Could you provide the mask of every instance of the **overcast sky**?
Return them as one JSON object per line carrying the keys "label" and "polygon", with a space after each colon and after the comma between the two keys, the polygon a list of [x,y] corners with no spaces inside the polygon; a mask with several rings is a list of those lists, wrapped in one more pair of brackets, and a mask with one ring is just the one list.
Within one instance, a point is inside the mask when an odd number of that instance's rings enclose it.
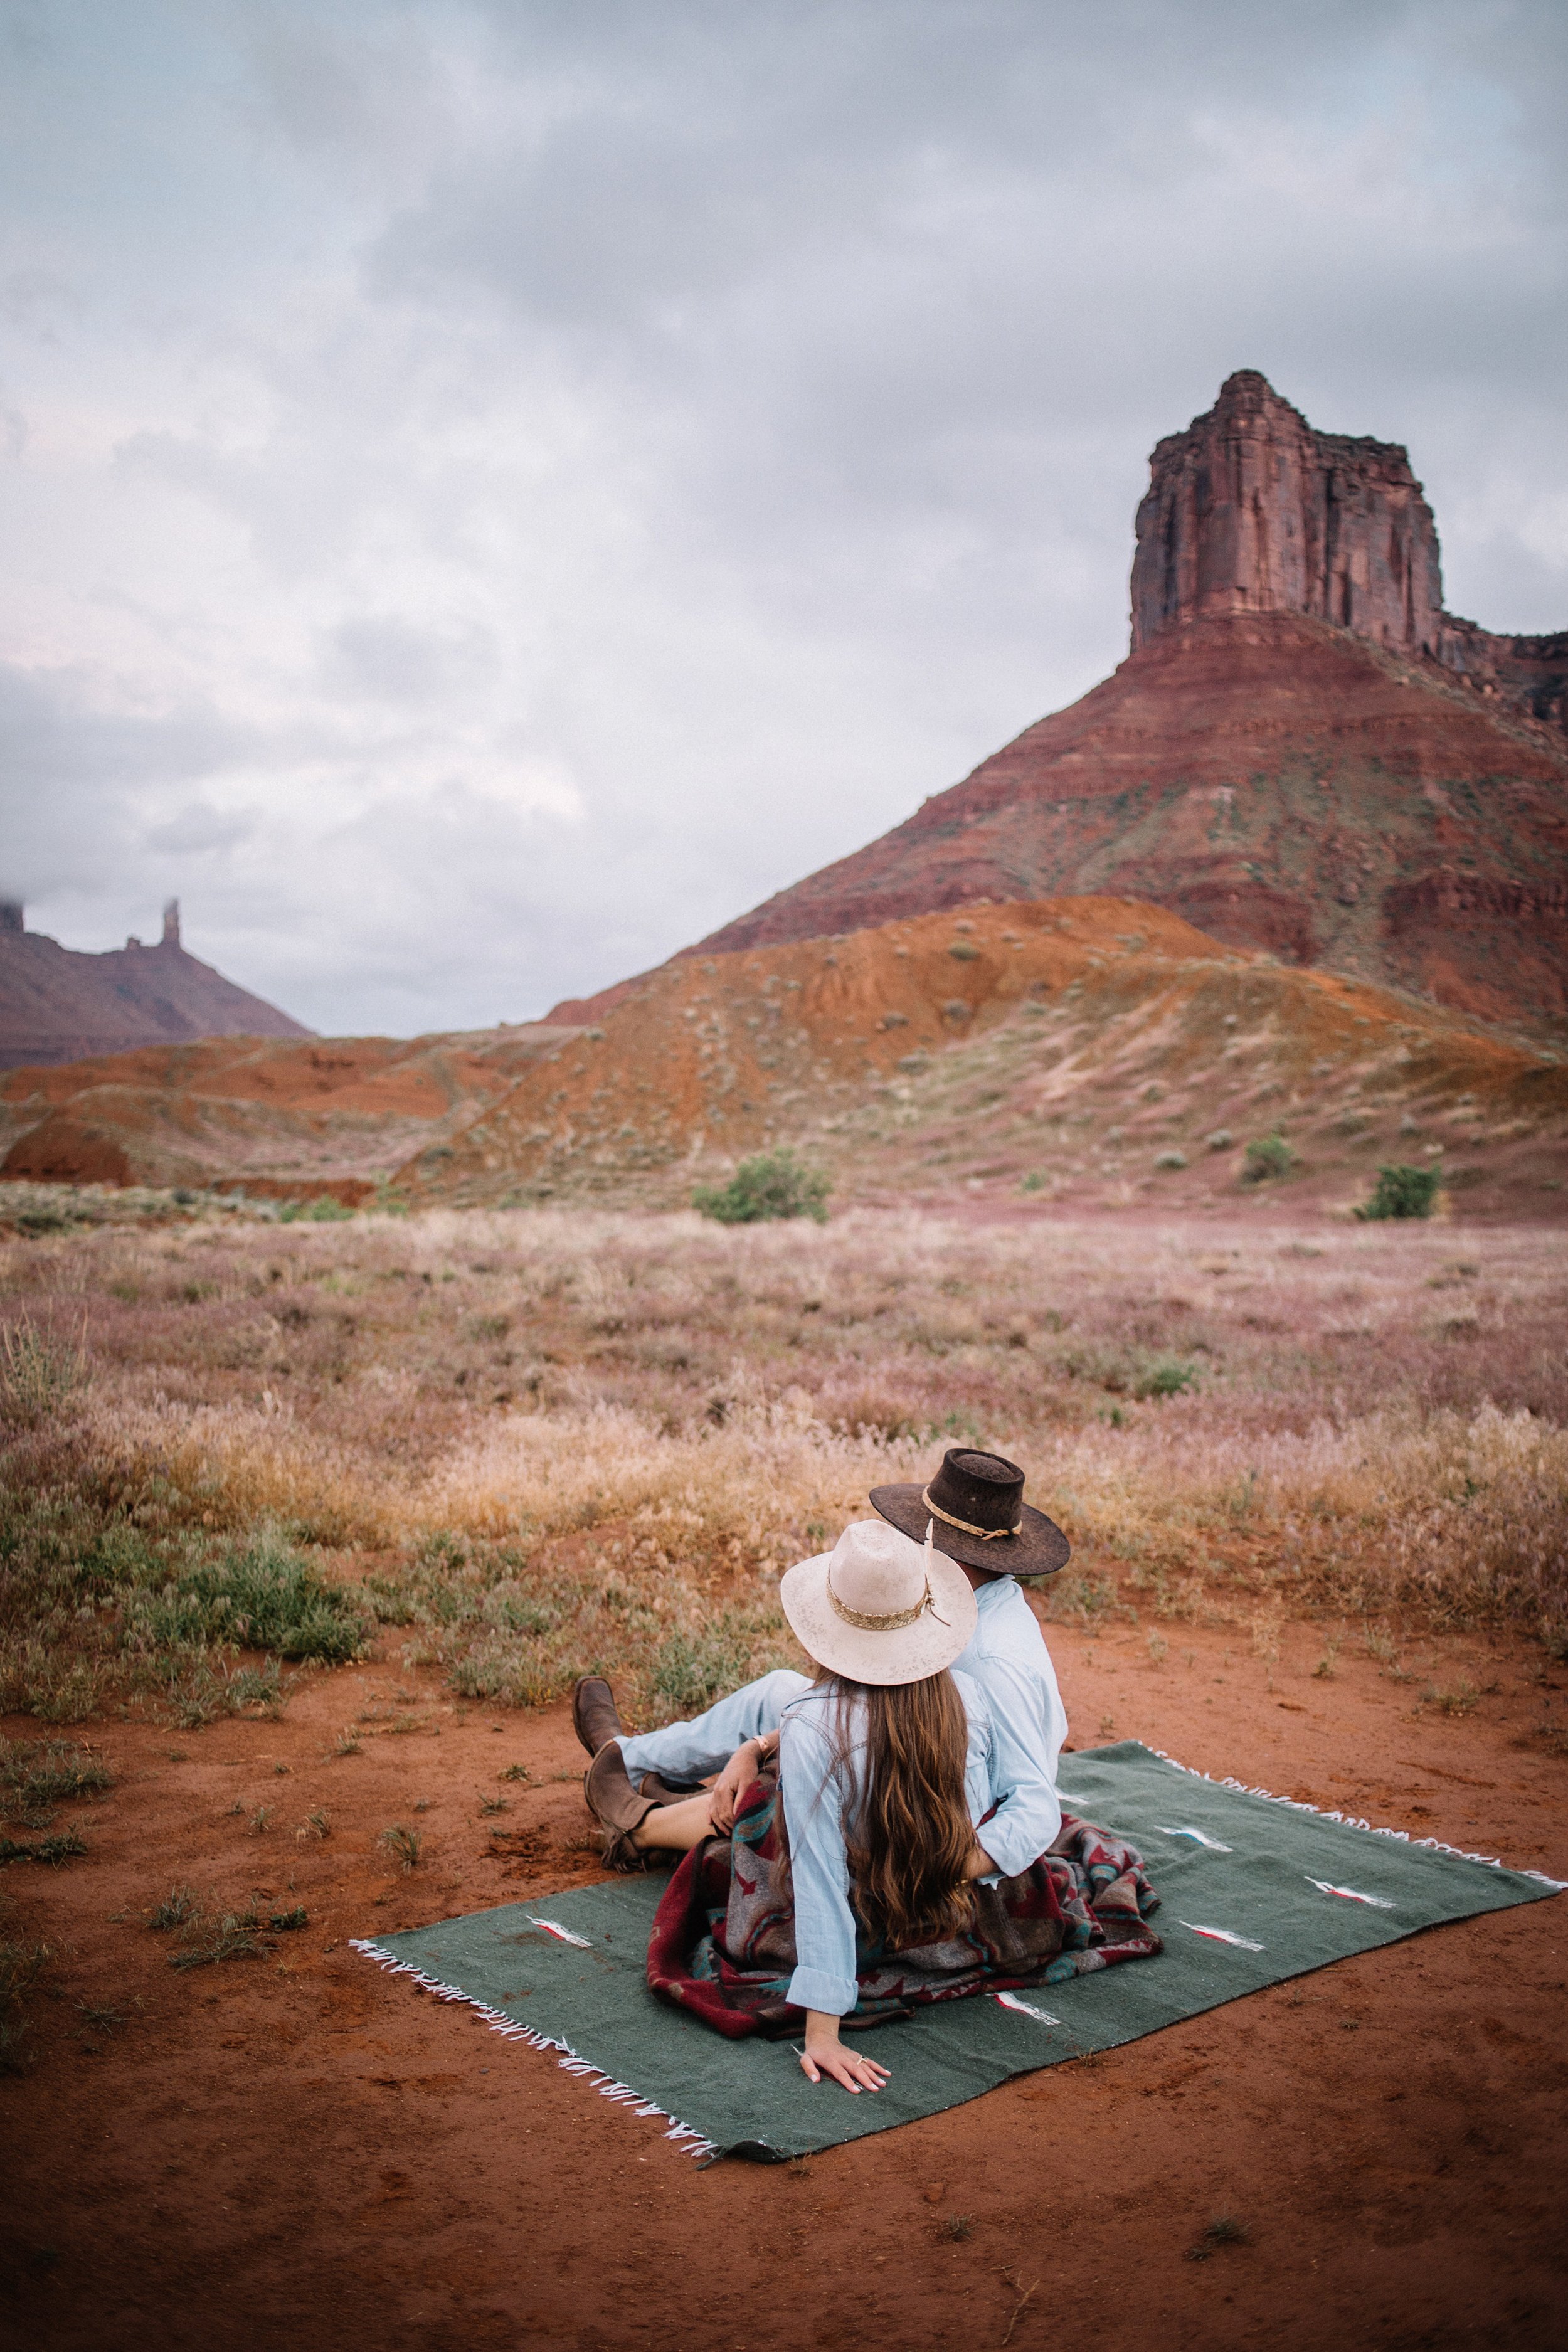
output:
{"label": "overcast sky", "polygon": [[1449,606],[1497,628],[1568,625],[1568,288],[1564,265],[1568,12],[1562,0],[0,0],[0,887],[26,896],[29,925],[85,949],[156,934],[160,901],[178,893],[192,950],[323,1031],[415,1030],[521,1018],[648,964],[888,826],[1122,657],[1132,519],[1152,442],[1206,407],[1231,369],[1257,365],[1321,427],[1405,441],[1438,514]]}

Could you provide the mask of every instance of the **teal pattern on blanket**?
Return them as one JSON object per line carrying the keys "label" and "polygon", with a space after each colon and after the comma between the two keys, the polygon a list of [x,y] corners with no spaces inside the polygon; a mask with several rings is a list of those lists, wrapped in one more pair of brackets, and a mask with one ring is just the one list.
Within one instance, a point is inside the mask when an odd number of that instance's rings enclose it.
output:
{"label": "teal pattern on blanket", "polygon": [[[873,2097],[806,2083],[789,2042],[725,2039],[650,1994],[643,1972],[649,1927],[665,1876],[624,1878],[374,1939],[372,1950],[552,2041],[722,2152],[783,2159],[941,2112],[1021,2074],[1134,2040],[1265,1987],[1433,1927],[1545,1897],[1553,1883],[1363,1830],[1190,1774],[1132,1742],[1062,1758],[1064,1808],[1125,1837],[1141,1849],[1163,1905],[1154,1918],[1166,1944],[1162,1957],[1024,1992],[944,2003],[879,2029],[866,2044],[892,2072],[887,2087]],[[552,2064],[552,2056],[519,2044],[516,2064]]]}

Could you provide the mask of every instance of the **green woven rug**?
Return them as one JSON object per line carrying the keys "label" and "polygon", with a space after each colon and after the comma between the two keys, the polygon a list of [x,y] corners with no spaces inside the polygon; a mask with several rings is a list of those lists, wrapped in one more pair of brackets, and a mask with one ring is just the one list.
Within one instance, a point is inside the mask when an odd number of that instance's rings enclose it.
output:
{"label": "green woven rug", "polygon": [[985,1995],[929,2008],[877,2030],[873,2048],[892,2076],[881,2093],[853,2097],[832,2084],[809,2084],[789,2042],[730,2042],[651,1995],[643,1978],[647,1932],[667,1878],[640,1876],[501,1907],[355,1945],[363,1953],[482,2011],[500,2031],[563,2053],[559,2063],[638,2112],[669,2118],[669,2134],[702,2161],[725,2153],[777,2160],[817,2150],[949,2108],[1021,2074],[1130,2041],[1289,1978],[1429,1927],[1562,1892],[1556,1882],[1334,1817],[1184,1770],[1134,1741],[1063,1758],[1065,1808],[1128,1838],[1141,1849],[1163,1904],[1155,1918],[1165,1953],[1025,1994]]}

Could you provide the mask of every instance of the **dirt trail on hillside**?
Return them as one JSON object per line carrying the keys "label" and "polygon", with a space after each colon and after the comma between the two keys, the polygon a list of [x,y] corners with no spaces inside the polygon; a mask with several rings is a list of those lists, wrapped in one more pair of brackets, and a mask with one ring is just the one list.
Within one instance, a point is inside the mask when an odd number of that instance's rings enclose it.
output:
{"label": "dirt trail on hillside", "polygon": [[[398,2352],[556,2344],[594,2351],[1002,2345],[1039,2352],[1079,2326],[1110,2347],[1553,2346],[1568,2326],[1558,2204],[1568,2139],[1562,2049],[1568,1909],[1552,1901],[1444,1928],[1247,1999],[1117,2051],[1019,2080],[963,2107],[788,2168],[697,2167],[649,2121],[596,2096],[547,2055],[490,2034],[468,2009],[427,1999],[351,1951],[348,1941],[598,1877],[565,1709],[531,1717],[458,1705],[432,1676],[402,1674],[386,1660],[304,1679],[281,1722],[237,1721],[190,1733],[117,1722],[93,1733],[119,1784],[79,1817],[90,1853],[64,1870],[9,1869],[6,1935],[45,1935],[59,1953],[53,1996],[32,2000],[36,2063],[0,2085],[10,2189],[0,2240],[4,2340],[37,2352],[269,2352],[363,2344]],[[1286,1624],[1271,1663],[1230,1630],[1171,1627],[1163,1656],[1144,1631],[1049,1628],[1079,1748],[1134,1735],[1192,1765],[1568,1877],[1562,1719],[1568,1675],[1512,1641],[1412,1643],[1401,1682],[1345,1648],[1322,1676],[1323,1629]],[[258,1958],[178,1972],[145,1910],[183,1881],[212,1906],[308,1908],[310,1924]],[[426,1851],[413,1873],[395,1872],[377,1835],[395,1822],[422,1829]],[[1247,2240],[1190,2258],[1219,2214],[1242,2222]],[[333,1753],[352,1720],[362,1752]]]}

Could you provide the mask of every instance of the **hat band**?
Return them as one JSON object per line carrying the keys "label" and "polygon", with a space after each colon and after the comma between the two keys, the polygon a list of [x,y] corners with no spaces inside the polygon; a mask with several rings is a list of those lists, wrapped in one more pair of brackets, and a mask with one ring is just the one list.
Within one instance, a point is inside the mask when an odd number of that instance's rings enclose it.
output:
{"label": "hat band", "polygon": [[985,1528],[965,1521],[948,1513],[933,1502],[928,1487],[922,1491],[922,1501],[930,1511],[947,1525],[983,1540],[1016,1537],[1022,1530],[1024,1522],[1022,1517],[1015,1526],[1002,1528]]}
{"label": "hat band", "polygon": [[911,1609],[882,1614],[871,1614],[857,1611],[843,1602],[833,1588],[830,1572],[826,1580],[826,1591],[832,1607],[838,1616],[856,1629],[869,1632],[884,1632],[899,1630],[911,1625],[929,1609],[938,1622],[945,1623],[935,1610],[933,1597],[928,1577],[921,1602]]}

